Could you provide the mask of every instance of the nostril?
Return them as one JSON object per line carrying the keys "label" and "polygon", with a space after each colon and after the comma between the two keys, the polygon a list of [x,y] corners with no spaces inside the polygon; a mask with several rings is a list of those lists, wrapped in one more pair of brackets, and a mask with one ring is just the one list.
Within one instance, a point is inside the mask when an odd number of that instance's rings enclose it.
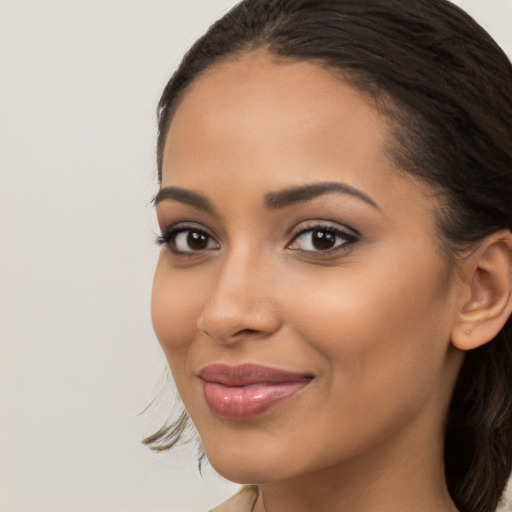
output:
{"label": "nostril", "polygon": [[280,325],[279,318],[276,314],[276,309],[265,302],[254,303],[254,301],[244,303],[231,299],[227,302],[225,293],[218,292],[204,306],[196,322],[197,329],[214,341],[221,344],[231,343],[243,341],[245,338],[253,340],[257,338],[268,336],[277,331]]}
{"label": "nostril", "polygon": [[259,331],[255,329],[243,329],[234,334],[237,335],[250,335],[258,333]]}

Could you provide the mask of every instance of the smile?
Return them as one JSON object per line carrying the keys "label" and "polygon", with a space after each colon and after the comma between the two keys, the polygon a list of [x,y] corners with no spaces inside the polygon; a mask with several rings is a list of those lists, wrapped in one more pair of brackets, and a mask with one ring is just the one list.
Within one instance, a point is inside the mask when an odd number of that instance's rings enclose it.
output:
{"label": "smile", "polygon": [[289,372],[284,370],[261,366],[248,364],[233,366],[222,364],[213,364],[202,369],[197,375],[203,380],[203,393],[208,406],[214,415],[224,419],[235,420],[246,420],[262,414],[271,408],[294,396],[306,387],[313,379],[312,375]]}

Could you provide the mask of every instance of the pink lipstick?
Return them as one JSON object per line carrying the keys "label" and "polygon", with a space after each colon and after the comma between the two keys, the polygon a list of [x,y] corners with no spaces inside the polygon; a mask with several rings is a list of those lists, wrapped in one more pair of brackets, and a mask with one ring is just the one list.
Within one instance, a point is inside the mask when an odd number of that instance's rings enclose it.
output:
{"label": "pink lipstick", "polygon": [[246,420],[261,414],[278,404],[292,397],[306,387],[312,380],[312,375],[289,372],[285,370],[249,364],[233,366],[222,364],[212,364],[202,369],[197,375],[203,380],[203,391],[205,399],[211,411],[217,416],[225,419],[236,420]]}

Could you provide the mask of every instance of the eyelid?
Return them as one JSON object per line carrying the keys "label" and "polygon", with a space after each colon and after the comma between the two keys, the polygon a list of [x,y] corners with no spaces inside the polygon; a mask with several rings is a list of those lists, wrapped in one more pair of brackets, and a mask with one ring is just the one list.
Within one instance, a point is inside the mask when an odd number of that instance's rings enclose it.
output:
{"label": "eyelid", "polygon": [[357,230],[347,225],[338,222],[327,220],[316,219],[302,222],[295,226],[290,232],[289,237],[292,239],[305,232],[317,229],[323,229],[333,231],[337,231],[344,235],[360,238],[362,234]]}
{"label": "eyelid", "polygon": [[[299,252],[311,254],[328,256],[346,249],[350,246],[358,242],[361,235],[358,231],[348,226],[331,221],[314,220],[301,223],[293,229],[289,237],[290,241],[287,243],[286,248]],[[175,223],[166,227],[162,228],[162,234],[157,236],[156,241],[157,245],[167,245],[170,251],[177,256],[196,256],[209,251],[220,249],[220,244],[215,236],[211,234],[210,230],[203,225],[195,222],[188,222],[184,221]],[[312,249],[292,248],[291,245],[304,234],[315,231],[324,231],[332,234],[336,237],[340,237],[343,241],[331,248],[324,249]],[[207,247],[195,250],[180,250],[173,246],[173,242],[179,234],[188,231],[194,231],[205,234],[209,239],[215,243],[215,247]]]}
{"label": "eyelid", "polygon": [[[167,245],[173,254],[180,256],[192,256],[201,254],[205,252],[220,248],[220,244],[217,240],[215,236],[211,234],[210,230],[203,225],[192,222],[179,222],[162,229],[161,235],[157,235],[156,240],[157,245]],[[213,248],[207,248],[199,250],[193,250],[187,251],[179,250],[172,246],[171,242],[174,241],[179,234],[188,231],[194,231],[205,234],[209,239],[214,241],[217,247]]]}
{"label": "eyelid", "polygon": [[[345,225],[341,225],[330,221],[309,221],[306,225],[302,224],[295,228],[290,241],[286,246],[292,250],[299,251],[305,253],[318,255],[320,256],[324,255],[326,256],[344,250],[359,241],[361,234],[356,230]],[[290,246],[303,235],[315,231],[323,231],[332,233],[337,237],[343,238],[344,242],[326,250],[309,250],[297,248],[291,248]]]}

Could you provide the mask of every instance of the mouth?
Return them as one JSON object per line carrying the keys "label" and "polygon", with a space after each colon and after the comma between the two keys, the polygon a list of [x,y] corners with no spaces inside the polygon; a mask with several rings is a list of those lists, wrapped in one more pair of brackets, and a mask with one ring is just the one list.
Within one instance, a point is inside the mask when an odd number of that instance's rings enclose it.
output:
{"label": "mouth", "polygon": [[293,397],[311,383],[314,377],[308,374],[291,372],[285,370],[256,365],[248,364],[233,366],[222,364],[212,364],[202,369],[198,374],[199,378],[203,381],[203,393],[208,406],[214,415],[224,419],[235,420],[246,420],[259,415]]}

